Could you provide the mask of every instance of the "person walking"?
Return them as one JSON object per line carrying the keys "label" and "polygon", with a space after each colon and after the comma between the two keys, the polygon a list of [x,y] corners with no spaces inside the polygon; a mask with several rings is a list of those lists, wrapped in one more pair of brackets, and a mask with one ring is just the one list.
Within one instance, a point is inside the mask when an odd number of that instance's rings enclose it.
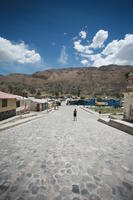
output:
{"label": "person walking", "polygon": [[77,121],[77,112],[76,107],[73,112],[74,121]]}

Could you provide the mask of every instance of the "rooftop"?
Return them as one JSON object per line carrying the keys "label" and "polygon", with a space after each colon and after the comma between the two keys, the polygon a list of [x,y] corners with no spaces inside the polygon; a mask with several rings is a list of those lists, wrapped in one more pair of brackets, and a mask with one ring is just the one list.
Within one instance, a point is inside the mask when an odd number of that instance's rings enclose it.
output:
{"label": "rooftop", "polygon": [[7,93],[3,93],[5,92],[0,91],[0,99],[15,99],[19,96],[16,95],[14,95]]}

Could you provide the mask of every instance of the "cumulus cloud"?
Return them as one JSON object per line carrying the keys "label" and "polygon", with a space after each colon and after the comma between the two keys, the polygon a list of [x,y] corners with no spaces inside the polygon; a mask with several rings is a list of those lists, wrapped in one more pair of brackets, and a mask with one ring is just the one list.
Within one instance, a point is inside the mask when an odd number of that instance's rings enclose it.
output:
{"label": "cumulus cloud", "polygon": [[61,50],[60,57],[59,56],[58,62],[61,64],[67,64],[68,56],[68,54],[66,52],[66,46],[63,46]]}
{"label": "cumulus cloud", "polygon": [[80,61],[82,62],[81,63],[84,65],[88,65],[89,63],[89,61],[85,59],[84,59]]}
{"label": "cumulus cloud", "polygon": [[[100,67],[98,66],[105,65],[113,64],[122,65],[133,65],[133,34],[126,34],[124,38],[125,39],[115,40],[111,41],[107,46],[98,53],[97,49],[105,47],[104,46],[104,42],[107,40],[108,36],[108,31],[100,30],[99,30],[93,38],[93,39],[91,44],[83,45],[81,44],[81,40],[78,40],[74,41],[74,48],[76,51],[81,60],[82,65],[83,64],[86,64],[91,62],[93,66]],[[93,48],[93,52],[92,50]]]}
{"label": "cumulus cloud", "polygon": [[127,34],[124,39],[118,40],[114,40],[108,44],[105,48],[97,58],[95,57],[93,65],[96,66],[106,65],[110,64],[127,65],[133,65],[133,34]]}
{"label": "cumulus cloud", "polygon": [[[89,55],[92,54],[93,54],[93,50],[91,49],[94,49],[95,51],[95,49],[103,47],[104,45],[105,40],[108,38],[108,31],[100,30],[99,30],[94,37],[92,43],[90,44],[88,44],[88,39],[87,41],[87,45],[83,45],[81,44],[81,40],[78,40],[74,41],[74,48],[79,54],[80,52],[80,56],[83,57],[87,58],[88,57],[89,59]],[[86,33],[85,31],[81,31],[79,34],[82,39],[86,39],[87,34]]]}
{"label": "cumulus cloud", "polygon": [[92,52],[94,51],[90,50],[88,45],[83,45],[81,44],[81,40],[76,40],[78,41],[74,41],[74,49],[79,52],[82,53],[87,54],[89,54],[94,53]]}
{"label": "cumulus cloud", "polygon": [[108,36],[108,31],[100,30],[99,30],[94,37],[92,42],[90,46],[88,47],[96,49],[98,48],[102,48],[104,46],[104,42],[107,40]]}
{"label": "cumulus cloud", "polygon": [[35,50],[30,50],[28,46],[23,42],[18,43],[14,43],[9,40],[5,39],[1,37],[0,38],[0,62],[16,62],[22,64],[30,63],[33,64],[41,61],[41,57],[40,57],[39,53],[36,53]]}
{"label": "cumulus cloud", "polygon": [[79,34],[79,35],[82,39],[86,39],[87,33],[85,31],[81,31]]}

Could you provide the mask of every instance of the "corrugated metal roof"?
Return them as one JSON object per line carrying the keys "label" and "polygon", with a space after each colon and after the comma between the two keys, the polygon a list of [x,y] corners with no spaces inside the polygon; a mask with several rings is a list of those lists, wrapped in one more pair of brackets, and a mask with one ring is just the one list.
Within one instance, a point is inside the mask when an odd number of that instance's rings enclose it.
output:
{"label": "corrugated metal roof", "polygon": [[6,93],[0,91],[0,99],[15,99],[19,96],[15,95],[14,95]]}

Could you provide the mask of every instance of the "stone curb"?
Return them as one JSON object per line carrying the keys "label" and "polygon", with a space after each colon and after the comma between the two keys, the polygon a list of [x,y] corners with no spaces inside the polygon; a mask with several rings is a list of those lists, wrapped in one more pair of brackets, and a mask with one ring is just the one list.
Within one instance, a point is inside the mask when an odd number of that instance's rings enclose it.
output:
{"label": "stone curb", "polygon": [[99,113],[96,112],[89,109],[86,109],[82,107],[80,107],[81,109],[91,114],[96,118],[98,119],[99,117]]}
{"label": "stone curb", "polygon": [[120,121],[112,120],[114,119],[107,120],[100,118],[99,117],[98,121],[112,127],[127,133],[131,135],[133,135],[133,127],[127,125],[119,122]]}
{"label": "stone curb", "polygon": [[36,119],[43,117],[44,116],[40,116],[38,117],[37,115],[37,117],[29,119],[27,119],[23,121],[18,122],[8,125],[4,127],[0,127],[0,131],[3,131],[11,128],[25,123],[28,122],[29,122]]}
{"label": "stone curb", "polygon": [[84,107],[79,107],[83,110],[85,110],[85,111],[90,113],[91,114],[98,114],[94,112],[89,109],[85,109]]}
{"label": "stone curb", "polygon": [[0,127],[0,132],[14,127],[20,125],[31,121],[34,120],[44,117],[44,114],[51,113],[49,112],[53,113],[54,112],[51,112],[55,110],[51,110],[48,112],[44,112],[46,113],[39,115],[41,116],[35,116],[27,118],[29,117],[26,118],[28,119],[23,119],[23,121],[12,123],[14,124],[10,124],[6,126],[2,127]]}

